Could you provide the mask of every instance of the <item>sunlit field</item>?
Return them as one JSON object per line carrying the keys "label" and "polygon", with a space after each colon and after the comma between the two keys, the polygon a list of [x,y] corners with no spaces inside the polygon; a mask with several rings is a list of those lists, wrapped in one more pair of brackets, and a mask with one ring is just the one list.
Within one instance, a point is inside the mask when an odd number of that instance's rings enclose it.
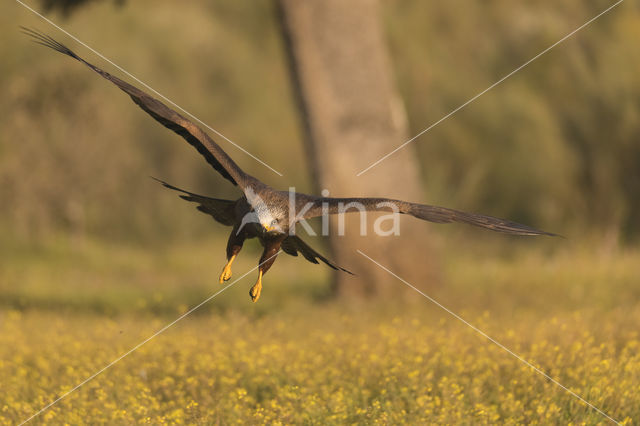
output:
{"label": "sunlit field", "polygon": [[[402,304],[329,301],[326,270],[283,256],[267,277],[261,300],[252,305],[247,292],[255,277],[252,273],[34,419],[34,423],[169,423],[432,423],[607,423],[607,419],[416,292]],[[211,256],[222,242],[209,240],[174,247],[115,247],[61,239],[48,245],[16,245],[1,254],[0,419],[7,424],[19,423],[166,325],[188,309],[222,288],[216,281],[221,257]],[[440,284],[427,290],[432,297],[617,420],[631,423],[640,417],[640,315],[638,278],[639,252],[592,252],[563,242],[566,247],[547,254],[539,246],[506,254],[469,245],[463,254],[451,246],[441,254],[445,265]],[[235,267],[236,278],[255,265],[249,250]],[[387,285],[405,288],[401,282],[391,277]]]}

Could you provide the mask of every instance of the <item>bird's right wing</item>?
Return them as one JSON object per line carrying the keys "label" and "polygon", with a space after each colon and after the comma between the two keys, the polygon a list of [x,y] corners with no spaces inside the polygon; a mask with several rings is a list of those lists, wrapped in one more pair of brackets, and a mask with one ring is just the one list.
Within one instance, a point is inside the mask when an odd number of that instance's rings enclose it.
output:
{"label": "bird's right wing", "polygon": [[134,102],[161,124],[179,134],[201,154],[211,166],[234,185],[238,185],[244,190],[248,182],[254,179],[240,169],[234,161],[224,152],[222,148],[199,127],[192,122],[150,95],[84,60],[64,45],[50,37],[37,31],[22,27],[24,33],[32,37],[36,43],[43,45],[73,58],[84,64],[100,75],[114,84],[130,96]]}
{"label": "bird's right wing", "polygon": [[314,264],[319,264],[318,259],[333,269],[343,271],[353,275],[355,275],[346,269],[339,266],[332,261],[326,258],[317,252],[298,237],[294,235],[289,235],[284,240],[281,245],[282,250],[286,253],[293,256],[298,256],[298,252],[302,254],[305,259]]}

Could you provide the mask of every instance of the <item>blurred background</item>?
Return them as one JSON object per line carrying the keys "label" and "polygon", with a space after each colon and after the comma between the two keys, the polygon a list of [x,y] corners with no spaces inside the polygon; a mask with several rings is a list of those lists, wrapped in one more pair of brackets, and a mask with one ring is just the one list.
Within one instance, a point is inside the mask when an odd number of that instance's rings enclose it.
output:
{"label": "blurred background", "polygon": [[[410,144],[389,173],[381,165],[359,177],[350,177],[370,164],[365,154],[377,144],[382,155],[434,122],[610,5],[607,1],[554,3],[497,1],[481,5],[455,1],[444,4],[390,1],[373,8],[382,36],[378,47],[388,64],[391,86],[400,96],[409,125],[393,140],[357,144],[348,164],[333,167],[329,174],[350,176],[342,181],[343,195],[383,195],[402,198],[402,191],[393,188],[374,194],[357,182],[384,183],[396,171],[415,166],[420,181],[405,198],[508,218],[567,236],[571,244],[609,252],[638,244],[640,198],[640,79],[636,77],[640,56],[636,47],[639,15],[636,5],[626,2]],[[39,28],[69,44],[89,60],[118,75],[118,71],[17,3],[3,6],[2,24],[2,135],[0,141],[0,235],[7,254],[43,245],[78,247],[89,244],[108,247],[133,246],[151,253],[182,244],[205,244],[213,274],[217,272],[227,231],[147,178],[152,175],[193,191],[222,198],[235,198],[238,192],[217,175],[188,145],[141,112],[109,84],[68,59],[33,44],[18,31],[17,24]],[[264,0],[247,5],[230,2],[195,2],[181,7],[178,17],[171,3],[53,1],[32,4],[76,36],[285,175],[280,177],[222,139],[217,140],[245,170],[275,187],[314,191],[321,186],[313,174],[315,157],[305,150],[305,131],[282,27],[282,3]],[[445,249],[475,242],[483,253],[488,247],[509,252],[514,246],[551,251],[568,243],[511,239],[457,226],[418,225],[429,230],[431,269],[439,271]],[[287,259],[304,273],[326,274],[322,268]],[[4,291],[15,292],[18,286],[4,284]]]}
{"label": "blurred background", "polygon": [[[370,164],[366,151],[387,152],[431,124],[604,9],[608,2],[493,2],[480,6],[457,1],[444,4],[390,1],[371,8],[381,35],[373,49],[382,52],[391,89],[400,95],[407,128],[395,140],[357,142],[346,163],[324,165],[332,175],[348,176],[340,182],[344,195],[384,195],[402,198],[402,189],[373,194],[357,182],[382,185],[402,169],[416,167],[418,183],[402,181],[395,185],[419,188],[406,198],[509,218],[567,236],[569,242],[545,239],[515,239],[458,226],[417,225],[428,230],[430,265],[434,282],[446,283],[447,249],[460,256],[459,246],[468,246],[471,258],[485,252],[499,257],[518,249],[548,254],[581,246],[598,256],[635,248],[640,233],[637,219],[640,207],[640,81],[634,72],[640,63],[636,47],[639,15],[636,5],[624,3],[401,150],[402,159],[385,172],[384,163],[359,177],[350,177]],[[2,135],[0,141],[0,224],[5,275],[22,259],[24,264],[17,273],[20,284],[4,276],[0,298],[4,304],[29,305],[24,274],[34,274],[33,262],[52,250],[84,256],[92,250],[104,251],[101,262],[106,263],[124,247],[154,259],[178,246],[189,253],[201,251],[205,281],[217,275],[228,230],[202,215],[148,178],[149,174],[197,192],[221,198],[236,198],[238,191],[216,174],[186,143],[141,112],[110,85],[75,62],[33,44],[18,31],[17,24],[39,28],[65,42],[93,62],[118,75],[118,71],[17,3],[3,6],[2,24]],[[288,38],[296,37],[295,17],[286,2],[260,1],[247,5],[230,2],[196,2],[182,6],[178,17],[171,3],[91,1],[46,1],[32,5],[76,36],[285,175],[277,175],[224,140],[216,139],[245,170],[275,187],[314,192],[324,182],[313,171],[324,164],[305,147],[305,119],[295,75],[295,55],[282,27],[289,17]],[[322,283],[319,293],[332,293],[328,271],[297,259],[285,259],[284,271]],[[61,289],[34,278],[33,296],[48,300]],[[347,145],[349,134],[338,134],[334,143]],[[87,291],[82,284],[68,282],[74,293]],[[317,238],[313,243],[325,252],[330,248]],[[258,254],[257,243],[246,250]],[[112,264],[107,271],[121,271]]]}
{"label": "blurred background", "polygon": [[[444,304],[534,360],[549,357],[545,366],[620,418],[638,416],[638,367],[637,357],[640,284],[640,49],[640,7],[628,0],[410,144],[395,159],[358,177],[354,175],[614,3],[607,1],[383,1],[361,9],[333,3],[345,13],[313,13],[287,0],[173,2],[32,0],[35,9],[283,174],[278,175],[217,136],[216,140],[242,168],[272,186],[311,192],[331,183],[332,195],[383,195],[504,217],[563,235],[568,239],[512,238],[463,226],[430,224],[405,218],[401,222],[427,230],[424,249],[406,232],[397,241],[398,252],[356,241],[357,245]],[[139,86],[126,76],[16,2],[3,2],[0,15],[0,244],[0,324],[2,400],[14,401],[0,410],[0,419],[21,420],[70,384],[77,382],[217,290],[228,231],[150,179],[150,175],[204,195],[235,199],[240,194],[179,137],[155,122],[108,82],[66,57],[31,43],[17,26],[38,28],[63,42],[92,63]],[[268,274],[259,304],[250,304],[247,291],[255,278],[252,274],[197,311],[174,342],[185,342],[179,349],[160,337],[142,359],[164,366],[177,359],[198,359],[213,348],[239,375],[229,378],[221,371],[208,371],[209,381],[173,394],[163,370],[143,385],[161,404],[128,405],[131,393],[119,394],[127,374],[114,372],[108,401],[130,410],[104,422],[175,419],[216,422],[232,419],[262,421],[245,413],[271,413],[276,420],[287,410],[273,406],[300,395],[287,411],[291,422],[328,419],[310,415],[313,398],[338,398],[345,390],[345,421],[396,420],[433,421],[416,394],[439,399],[432,412],[444,423],[469,418],[491,423],[513,417],[526,424],[544,415],[549,422],[598,421],[603,419],[498,351],[486,354],[476,335],[413,292],[413,306],[398,296],[402,283],[387,275],[361,275],[386,297],[353,298],[335,290],[329,268],[282,255]],[[352,139],[354,117],[342,121],[325,145],[317,137],[323,128],[309,95],[309,74],[305,78],[304,21],[345,25],[338,17],[366,15],[375,33],[368,50],[352,49],[355,74],[372,70],[360,60],[377,51],[386,92],[398,132],[392,137]],[[290,365],[313,365],[309,353],[334,359],[335,386],[319,381],[312,399],[304,380],[291,378]],[[279,383],[258,383],[249,348],[258,347],[269,360],[272,339],[284,352],[268,379]],[[88,392],[78,397],[92,411],[52,410],[57,421],[73,422],[105,411],[102,399]],[[248,242],[234,267],[234,279],[255,266],[262,247]],[[345,162],[328,161],[313,147],[345,144]],[[405,361],[405,368],[377,364],[392,349]],[[413,360],[417,374],[406,400],[385,398],[405,392]],[[331,242],[305,237],[318,251],[329,253]],[[345,254],[335,259],[350,270],[355,262]],[[214,409],[193,414],[193,401]],[[342,93],[368,94],[376,90],[346,88]],[[345,39],[326,37],[334,46],[349,45]],[[381,194],[370,193],[366,183],[387,189]],[[449,388],[458,378],[464,397]],[[479,382],[496,360],[503,364]],[[469,355],[453,364],[436,361]],[[182,370],[171,377],[190,383]],[[250,357],[244,364],[233,364],[239,355]],[[424,370],[423,358],[438,363]],[[428,279],[410,274],[429,270]],[[309,40],[323,43],[322,32]],[[485,365],[469,363],[488,356]],[[416,324],[426,325],[409,337]]]}
{"label": "blurred background", "polygon": [[[640,59],[637,48],[638,10],[632,2],[606,15],[407,147],[417,156],[427,201],[508,217],[578,238],[587,235],[627,244],[636,242],[640,232],[638,220],[640,206],[639,81],[636,74]],[[149,174],[204,192],[231,197],[236,194],[188,146],[124,100],[121,94],[81,66],[32,44],[16,29],[18,24],[37,27],[67,43],[89,59],[111,71],[119,72],[16,3],[3,6],[2,85],[3,90],[0,183],[3,231],[24,239],[59,232],[110,239],[176,239],[212,233],[210,224],[148,181]],[[274,186],[310,189],[309,165],[303,152],[301,129],[290,86],[274,2],[259,1],[247,6],[230,2],[197,2],[181,8],[178,20],[172,5],[159,2],[152,8],[137,2],[89,1],[70,14],[65,2],[43,1],[49,16],[82,40],[283,173],[282,179],[222,140],[221,144],[246,169]],[[411,136],[425,128],[608,6],[607,1],[550,3],[541,1],[523,3],[495,1],[482,6],[455,1],[444,4],[393,1],[381,3],[381,18],[396,83],[408,113]],[[353,167],[356,172],[369,165],[363,162]]]}
{"label": "blurred background", "polygon": [[[640,82],[634,71],[640,64],[636,43],[639,14],[634,4],[622,4],[617,11],[606,15],[412,143],[405,151],[418,168],[422,192],[416,200],[505,217],[565,235],[572,241],[607,251],[636,244],[639,236],[640,182]],[[17,3],[3,6],[2,85],[0,160],[1,236],[5,250],[36,244],[126,244],[149,248],[221,239],[209,249],[215,270],[222,259],[218,252],[227,231],[147,178],[152,175],[197,192],[223,198],[235,198],[238,194],[177,136],[161,127],[110,86],[84,68],[29,42],[17,29],[17,24],[39,28],[72,45],[80,54],[111,72],[119,72]],[[216,138],[244,169],[275,187],[312,191],[320,185],[313,181],[313,158],[305,154],[305,137],[283,38],[278,4],[267,0],[245,5],[228,2],[197,2],[181,7],[178,18],[171,3],[148,4],[129,2],[45,1],[34,5],[76,36],[285,175],[280,177],[225,141]],[[605,1],[552,4],[543,1],[524,4],[498,1],[480,6],[455,1],[445,4],[385,1],[376,10],[393,83],[405,104],[409,137],[419,132],[608,6]],[[469,239],[491,246],[522,244],[471,229],[448,229],[420,223],[454,247]],[[344,185],[348,189],[359,179],[379,182],[388,178],[374,169]],[[372,163],[355,156],[346,173],[356,173]],[[381,152],[386,153],[406,139],[387,140]],[[526,241],[553,250],[555,244]],[[299,265],[304,270],[319,272],[321,268]],[[385,195],[400,197],[397,190]]]}

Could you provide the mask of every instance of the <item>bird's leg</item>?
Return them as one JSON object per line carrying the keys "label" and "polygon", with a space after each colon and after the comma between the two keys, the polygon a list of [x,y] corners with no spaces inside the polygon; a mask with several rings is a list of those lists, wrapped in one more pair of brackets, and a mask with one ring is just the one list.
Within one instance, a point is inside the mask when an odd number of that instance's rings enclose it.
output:
{"label": "bird's leg", "polygon": [[224,267],[219,278],[220,284],[224,284],[224,282],[230,279],[232,275],[231,266],[236,257],[241,250],[246,236],[243,232],[238,234],[236,226],[234,226],[228,240],[226,251],[228,262]]}
{"label": "bird's leg", "polygon": [[251,288],[249,293],[253,302],[256,302],[259,298],[261,293],[262,285],[262,280],[263,272],[261,268],[259,271],[258,279],[257,281],[252,288]]}
{"label": "bird's leg", "polygon": [[220,276],[219,280],[220,284],[224,284],[224,282],[230,279],[232,275],[231,266],[234,260],[237,256],[237,254],[233,254],[228,260],[227,264],[224,267]]}
{"label": "bird's leg", "polygon": [[249,293],[253,302],[256,302],[260,296],[262,285],[262,278],[273,264],[274,263],[280,248],[282,240],[280,239],[263,242],[265,247],[259,262],[259,271],[258,280],[251,289]]}

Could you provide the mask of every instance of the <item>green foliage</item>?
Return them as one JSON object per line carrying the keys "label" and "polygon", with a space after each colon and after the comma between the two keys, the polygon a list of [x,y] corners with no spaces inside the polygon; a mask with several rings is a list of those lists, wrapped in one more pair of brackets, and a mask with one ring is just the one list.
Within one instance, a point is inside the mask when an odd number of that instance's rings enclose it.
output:
{"label": "green foliage", "polygon": [[[429,194],[448,204],[514,218],[552,229],[568,229],[573,235],[595,228],[597,232],[622,233],[624,239],[637,238],[640,201],[640,146],[637,142],[640,128],[640,82],[635,71],[640,67],[637,45],[640,17],[637,6],[623,3],[442,123],[416,141]],[[391,2],[384,10],[398,82],[407,104],[413,133],[420,131],[492,84],[609,6],[612,2],[499,1],[478,3],[457,1],[441,2],[416,2]]]}

